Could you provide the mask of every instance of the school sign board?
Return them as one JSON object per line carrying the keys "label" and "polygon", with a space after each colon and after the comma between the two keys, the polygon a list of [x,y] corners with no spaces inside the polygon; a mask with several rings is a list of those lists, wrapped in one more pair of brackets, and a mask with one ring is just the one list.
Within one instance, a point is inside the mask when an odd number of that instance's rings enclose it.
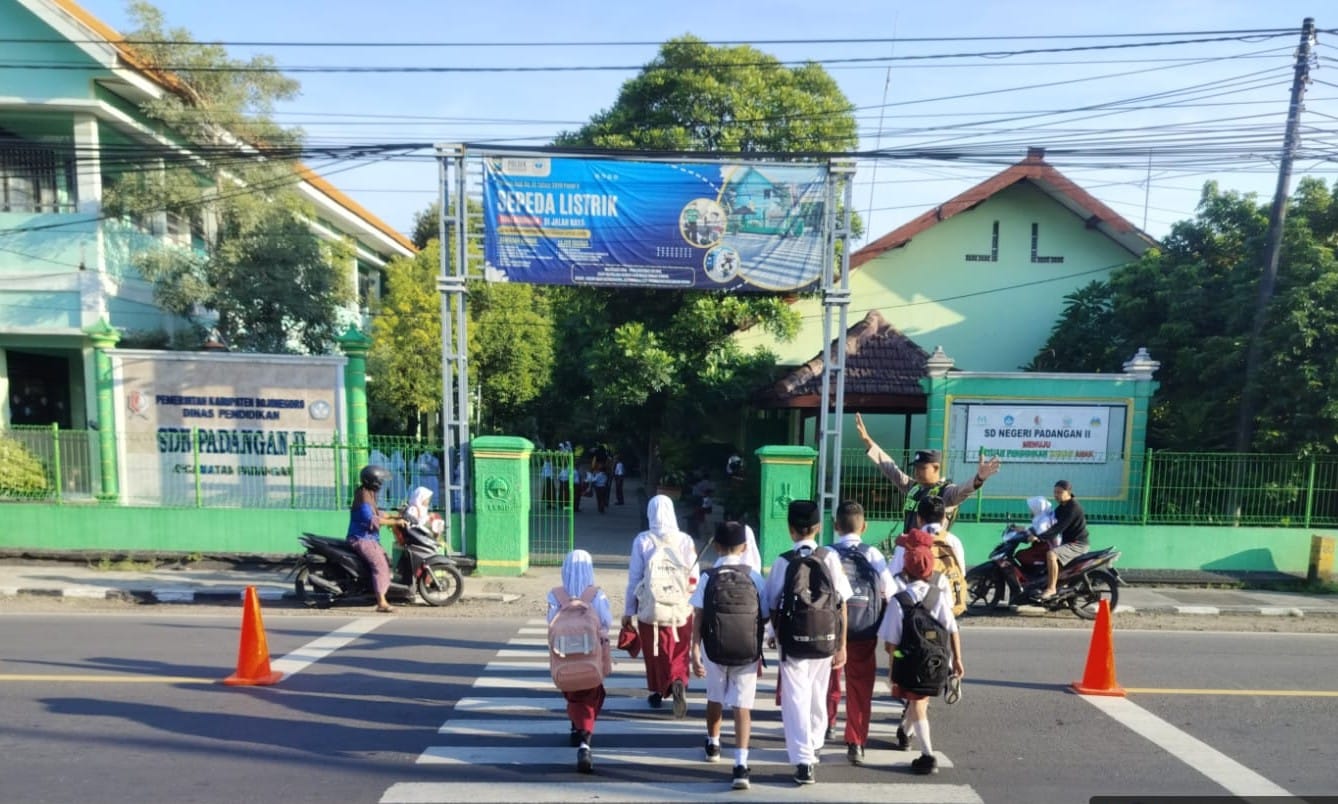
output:
{"label": "school sign board", "polygon": [[114,369],[121,493],[128,503],[189,506],[302,507],[314,501],[326,502],[341,487],[339,459],[330,445],[344,436],[343,357],[173,352],[109,349]]}
{"label": "school sign board", "polygon": [[568,157],[484,155],[484,211],[486,276],[491,280],[541,284],[618,286],[765,292],[794,291],[820,281],[824,259],[830,260],[824,230],[829,177],[827,165],[726,162],[657,162]]}
{"label": "school sign board", "polygon": [[964,425],[964,451],[967,456],[996,456],[1005,462],[1068,463],[1102,463],[1123,458],[1124,427],[1127,411],[1126,405],[1056,405],[993,403],[962,404],[961,419]]}

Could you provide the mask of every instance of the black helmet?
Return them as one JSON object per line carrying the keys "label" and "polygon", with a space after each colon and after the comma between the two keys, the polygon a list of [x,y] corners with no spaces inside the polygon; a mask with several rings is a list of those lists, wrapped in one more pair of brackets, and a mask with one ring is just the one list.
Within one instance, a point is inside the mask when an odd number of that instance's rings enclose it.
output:
{"label": "black helmet", "polygon": [[379,491],[386,482],[390,480],[391,475],[389,471],[381,466],[373,465],[368,465],[361,470],[360,475],[360,480],[363,487],[373,491]]}

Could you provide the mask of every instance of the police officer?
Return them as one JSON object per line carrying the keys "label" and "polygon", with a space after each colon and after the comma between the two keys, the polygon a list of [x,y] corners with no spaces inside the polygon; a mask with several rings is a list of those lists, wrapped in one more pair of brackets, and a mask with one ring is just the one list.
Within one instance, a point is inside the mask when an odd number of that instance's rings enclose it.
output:
{"label": "police officer", "polygon": [[884,452],[869,436],[860,414],[855,413],[855,424],[859,435],[867,450],[867,456],[876,464],[883,475],[905,495],[903,510],[904,518],[903,533],[917,527],[917,510],[920,500],[928,496],[942,497],[945,508],[944,528],[949,527],[954,518],[958,506],[983,486],[985,481],[999,471],[1000,461],[997,456],[987,461],[982,454],[973,482],[966,484],[955,484],[941,477],[941,455],[937,450],[925,449],[915,451],[912,463],[913,477],[902,471],[891,457]]}

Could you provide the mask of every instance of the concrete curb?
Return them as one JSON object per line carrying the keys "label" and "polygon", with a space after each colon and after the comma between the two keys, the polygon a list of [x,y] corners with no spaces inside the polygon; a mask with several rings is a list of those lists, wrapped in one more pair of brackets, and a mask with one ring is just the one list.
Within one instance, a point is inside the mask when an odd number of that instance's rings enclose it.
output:
{"label": "concrete curb", "polygon": [[1338,611],[1322,609],[1313,609],[1309,611],[1294,607],[1228,607],[1206,606],[1167,606],[1135,607],[1121,605],[1115,610],[1114,615],[1134,614],[1189,616],[1254,616],[1280,618],[1326,617],[1338,616]]}
{"label": "concrete curb", "polygon": [[[125,589],[104,587],[79,586],[62,588],[26,588],[0,587],[0,599],[14,597],[35,597],[110,600],[151,604],[209,604],[242,603],[246,588],[230,589],[212,589],[203,591],[186,588]],[[522,595],[497,592],[466,593],[461,596],[460,601],[481,601],[510,603],[521,599]],[[262,601],[296,600],[292,592],[276,589],[257,588],[257,596]]]}

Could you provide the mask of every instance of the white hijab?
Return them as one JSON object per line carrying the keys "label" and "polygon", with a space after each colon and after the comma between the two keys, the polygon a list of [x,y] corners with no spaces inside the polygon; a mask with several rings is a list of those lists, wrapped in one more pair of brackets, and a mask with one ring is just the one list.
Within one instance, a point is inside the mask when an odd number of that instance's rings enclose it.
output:
{"label": "white hijab", "polygon": [[656,495],[649,500],[647,510],[647,517],[649,525],[649,532],[661,538],[679,531],[674,503],[670,498],[664,495]]}
{"label": "white hijab", "polygon": [[562,576],[563,586],[569,596],[573,597],[579,597],[587,587],[594,585],[594,572],[592,556],[587,550],[577,549],[568,553],[563,562],[562,569]]}
{"label": "white hijab", "polygon": [[1033,531],[1038,533],[1050,527],[1055,522],[1055,516],[1051,510],[1051,503],[1049,499],[1043,496],[1035,496],[1027,499],[1027,505],[1033,516],[1031,527]]}
{"label": "white hijab", "polygon": [[430,509],[430,502],[433,492],[426,487],[418,486],[411,492],[405,512],[406,517],[414,524],[422,525],[426,522]]}

